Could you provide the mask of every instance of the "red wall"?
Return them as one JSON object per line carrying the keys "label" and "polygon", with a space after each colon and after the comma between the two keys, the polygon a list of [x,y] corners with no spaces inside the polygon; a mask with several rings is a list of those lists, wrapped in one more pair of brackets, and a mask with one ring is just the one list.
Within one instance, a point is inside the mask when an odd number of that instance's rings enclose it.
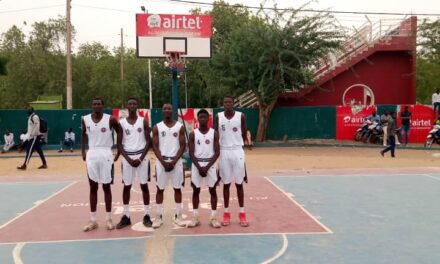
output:
{"label": "red wall", "polygon": [[[279,106],[312,106],[335,105],[341,105],[344,91],[353,84],[364,84],[372,89],[375,97],[375,104],[416,104],[416,94],[414,64],[415,57],[413,57],[409,51],[380,51],[373,54],[366,59],[358,63],[353,67],[343,72],[337,76],[323,84],[321,89],[315,89],[304,97],[299,99],[291,98],[281,98],[277,101]],[[351,90],[350,94],[358,98],[363,98],[360,91],[355,91]]]}

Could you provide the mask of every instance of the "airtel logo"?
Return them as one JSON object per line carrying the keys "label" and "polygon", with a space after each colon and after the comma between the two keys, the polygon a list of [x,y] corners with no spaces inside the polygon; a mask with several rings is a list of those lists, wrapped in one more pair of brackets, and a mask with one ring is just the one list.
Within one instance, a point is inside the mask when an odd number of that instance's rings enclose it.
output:
{"label": "airtel logo", "polygon": [[183,16],[176,18],[176,16],[172,14],[171,18],[165,17],[162,18],[160,15],[154,14],[156,15],[150,15],[148,18],[148,22],[147,20],[148,27],[153,28],[176,29],[190,29],[194,30],[197,29],[201,29],[201,22],[200,17],[190,18]]}
{"label": "airtel logo", "polygon": [[343,119],[345,124],[351,123],[352,124],[361,124],[363,123],[365,118],[363,117],[357,117],[345,116]]}

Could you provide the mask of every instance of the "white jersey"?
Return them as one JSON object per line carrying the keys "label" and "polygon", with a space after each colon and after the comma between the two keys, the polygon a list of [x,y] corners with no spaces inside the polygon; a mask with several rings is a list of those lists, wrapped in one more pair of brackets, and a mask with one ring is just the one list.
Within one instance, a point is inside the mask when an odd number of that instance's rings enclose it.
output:
{"label": "white jersey", "polygon": [[163,157],[175,157],[180,147],[179,136],[182,125],[180,122],[176,122],[174,126],[170,128],[162,121],[163,122],[161,122],[157,124],[159,140],[159,149]]}
{"label": "white jersey", "polygon": [[84,123],[86,127],[86,133],[88,136],[88,141],[89,149],[98,148],[111,148],[113,145],[113,140],[112,131],[110,128],[110,115],[104,113],[102,118],[97,124],[92,120],[91,113],[83,117]]}
{"label": "white jersey", "polygon": [[230,119],[226,119],[224,112],[218,113],[218,125],[219,137],[220,147],[223,149],[236,149],[240,148],[244,145],[242,136],[241,123],[241,117],[242,113],[235,110],[234,116]]}
{"label": "white jersey", "polygon": [[123,132],[122,145],[123,143],[123,149],[130,155],[142,154],[146,146],[147,142],[145,138],[144,123],[144,119],[138,116],[136,121],[133,125],[128,122],[127,119],[122,119],[120,122]]}
{"label": "white jersey", "polygon": [[194,132],[194,139],[195,149],[194,154],[197,159],[209,159],[213,157],[214,155],[214,129],[210,128],[206,134],[201,133],[199,129],[195,129]]}

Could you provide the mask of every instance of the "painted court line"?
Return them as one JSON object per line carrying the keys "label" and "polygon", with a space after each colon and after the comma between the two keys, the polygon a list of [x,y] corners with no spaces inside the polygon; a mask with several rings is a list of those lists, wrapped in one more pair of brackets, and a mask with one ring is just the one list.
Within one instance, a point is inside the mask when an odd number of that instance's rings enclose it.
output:
{"label": "painted court line", "polygon": [[262,264],[267,264],[271,263],[283,255],[286,251],[288,247],[288,240],[286,234],[282,234],[281,236],[283,240],[283,244],[281,249],[271,258],[262,262]]}
{"label": "painted court line", "polygon": [[14,248],[12,252],[14,264],[23,264],[23,262],[21,258],[21,253],[23,246],[24,248],[25,243],[18,243]]}
{"label": "painted court line", "polygon": [[[267,180],[275,187],[280,191],[289,199],[308,215],[311,218],[319,225],[328,232],[328,233],[333,234],[333,231],[332,231],[327,227],[323,224],[315,217],[309,212],[301,205],[295,200],[292,197],[292,195],[290,195],[283,190],[273,182],[267,177],[263,177]],[[295,177],[290,176],[293,178]],[[277,175],[276,177],[278,177]]]}
{"label": "painted court line", "polygon": [[440,181],[440,178],[427,174],[423,174],[423,176],[425,176],[431,178],[435,180]]}
{"label": "painted court line", "polygon": [[0,226],[0,230],[16,220],[30,212],[39,206],[53,197],[59,194],[68,188],[72,186],[78,182],[75,181],[73,182],[71,182],[71,183],[60,190],[54,193],[46,198],[35,203],[33,207],[30,208],[22,213],[19,214],[15,217],[10,220],[4,224]]}
{"label": "painted court line", "polygon": [[65,183],[70,183],[73,181],[69,181],[67,180],[65,181],[32,181],[14,182],[0,182],[0,185],[13,185],[20,184],[27,185],[25,184],[40,185],[54,184]]}
{"label": "painted court line", "polygon": [[271,175],[266,177],[271,177],[295,179],[300,179],[316,177],[351,177],[355,176],[355,177],[359,176],[368,177],[379,177],[400,176],[425,176],[429,174],[414,173],[416,174],[384,174],[386,173],[380,174],[373,174],[361,173],[359,174],[351,174],[343,175],[327,174],[319,175],[321,174],[313,175],[303,175],[299,176],[289,175]]}
{"label": "painted court line", "polygon": [[[220,237],[225,237],[232,236],[230,237],[239,236],[263,236],[294,235],[296,236],[301,235],[328,235],[333,233],[325,232],[297,232],[293,233],[240,233],[218,234],[179,234],[169,235],[169,237],[217,237],[222,236]],[[89,239],[83,239],[63,240],[41,241],[17,242],[12,242],[0,243],[0,245],[14,245],[18,243],[33,244],[47,244],[66,243],[75,242],[108,241],[129,240],[144,239],[151,238],[156,234],[152,233],[151,234],[142,236],[130,237],[109,238]]]}

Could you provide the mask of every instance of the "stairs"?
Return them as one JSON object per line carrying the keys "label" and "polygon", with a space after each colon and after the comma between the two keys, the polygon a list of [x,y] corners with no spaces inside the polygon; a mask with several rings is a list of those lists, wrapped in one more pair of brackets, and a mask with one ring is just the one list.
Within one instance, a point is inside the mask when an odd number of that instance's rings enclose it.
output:
{"label": "stairs", "polygon": [[[414,26],[417,20],[415,16],[396,23],[387,24],[381,20],[371,24],[370,20],[358,29],[355,29],[356,33],[349,38],[342,46],[340,50],[329,54],[323,59],[315,72],[315,85],[311,86],[307,86],[300,89],[293,88],[285,91],[280,94],[280,98],[301,98],[343,72],[349,69],[361,61],[366,59],[375,53],[381,51],[414,50],[416,47],[412,47],[408,38],[416,38]],[[251,90],[239,96],[236,102],[236,107],[251,107],[255,105],[258,100]]]}

